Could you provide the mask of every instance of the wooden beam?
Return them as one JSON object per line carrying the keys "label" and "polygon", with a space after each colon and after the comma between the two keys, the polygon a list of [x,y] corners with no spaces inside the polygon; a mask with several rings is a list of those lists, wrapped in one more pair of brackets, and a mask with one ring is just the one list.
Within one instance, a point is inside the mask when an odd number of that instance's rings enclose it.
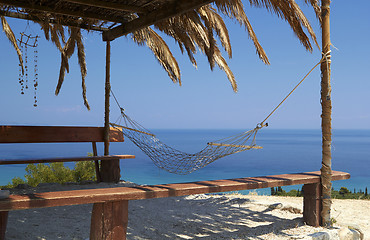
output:
{"label": "wooden beam", "polygon": [[321,204],[321,184],[319,183],[314,183],[312,184],[304,184],[303,189],[304,196],[303,205],[303,217],[304,221],[307,225],[312,226],[319,227],[321,219],[320,218],[320,212],[322,207]]}
{"label": "wooden beam", "polygon": [[128,200],[124,201],[112,201],[101,203],[94,203],[91,217],[90,240],[112,239],[113,240],[115,239],[126,240],[128,220]]}
{"label": "wooden beam", "polygon": [[96,20],[101,20],[113,22],[121,22],[125,21],[121,18],[113,17],[106,15],[91,13],[84,11],[74,11],[63,9],[57,9],[51,8],[47,6],[41,5],[36,5],[30,4],[27,2],[22,2],[10,0],[0,0],[0,3],[11,6],[34,10],[51,13],[68,16],[86,18]]}
{"label": "wooden beam", "polygon": [[[80,23],[73,21],[59,21],[61,20],[56,21],[55,19],[48,19],[49,23],[54,24],[59,24],[65,26],[77,27],[82,29],[95,31],[99,31],[101,32],[109,30],[108,28],[101,27],[90,25],[84,23]],[[27,14],[24,14],[16,12],[2,11],[0,9],[0,15],[8,17],[21,19],[35,21],[44,21],[44,20],[37,17],[33,17]]]}
{"label": "wooden beam", "polygon": [[8,217],[8,212],[6,211],[2,212],[0,212],[0,240],[4,240],[5,238],[6,229],[7,225]]}
{"label": "wooden beam", "polygon": [[43,163],[64,162],[71,162],[90,161],[103,160],[103,161],[107,160],[114,161],[112,160],[126,159],[130,159],[135,158],[135,155],[108,155],[106,156],[95,156],[87,157],[89,156],[78,157],[58,158],[53,158],[33,159],[12,160],[0,160],[0,165],[4,165],[25,164],[33,164]]}
{"label": "wooden beam", "polygon": [[210,3],[215,0],[183,0],[181,1],[175,1],[174,4],[166,5],[160,9],[151,12],[147,14],[128,22],[121,25],[105,32],[103,32],[103,41],[111,41],[119,37],[149,26],[166,19],[179,15],[191,10],[196,9],[202,6]]}
{"label": "wooden beam", "polygon": [[[0,143],[47,143],[70,142],[104,142],[104,127],[83,127],[49,126],[0,126]],[[109,140],[112,142],[122,142],[124,141],[122,132],[119,129],[111,127],[109,136],[110,136]]]}
{"label": "wooden beam", "polygon": [[[320,183],[320,171],[303,173],[275,175],[270,176],[242,178],[221,180],[205,181],[186,183],[168,184],[145,186],[106,188],[83,190],[78,190],[54,192],[36,193],[17,195],[11,195],[6,199],[0,200],[0,212],[4,211],[61,206],[84,204],[112,201],[120,201],[159,198],[197,194],[211,193],[266,188],[291,185]],[[342,180],[350,178],[350,174],[343,172],[333,171],[333,180]]]}
{"label": "wooden beam", "polygon": [[143,13],[147,11],[143,8],[135,6],[124,4],[111,2],[107,2],[96,0],[65,0],[65,1],[78,4],[85,5],[89,6],[102,8],[121,11],[133,12],[138,13]]}

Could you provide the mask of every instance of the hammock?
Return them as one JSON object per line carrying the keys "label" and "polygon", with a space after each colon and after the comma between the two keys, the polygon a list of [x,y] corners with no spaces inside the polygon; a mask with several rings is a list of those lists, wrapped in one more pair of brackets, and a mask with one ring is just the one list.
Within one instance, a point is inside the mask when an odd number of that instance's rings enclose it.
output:
{"label": "hammock", "polygon": [[268,124],[259,125],[255,128],[237,135],[221,139],[217,141],[207,143],[206,147],[197,153],[191,154],[177,150],[161,142],[156,136],[126,115],[123,109],[121,109],[121,116],[120,120],[121,124],[110,123],[112,127],[120,128],[125,136],[128,138],[148,156],[149,156],[156,166],[169,172],[183,175],[188,174],[206,166],[220,158],[236,153],[252,149],[262,149],[262,147],[256,145],[256,135],[259,129],[260,129]]}
{"label": "hammock", "polygon": [[126,115],[112,91],[111,92],[118,106],[121,110],[120,124],[110,124],[114,127],[117,127],[121,129],[124,135],[128,138],[143,151],[146,155],[150,157],[155,164],[160,168],[172,173],[181,174],[188,174],[206,166],[207,165],[221,158],[232,154],[241,152],[252,149],[261,149],[262,147],[256,145],[256,133],[262,128],[268,126],[266,122],[267,120],[298,87],[319,64],[325,61],[328,65],[330,54],[330,50],[325,55],[324,52],[322,58],[305,76],[274,109],[267,117],[252,130],[247,131],[235,136],[224,138],[214,142],[209,142],[205,148],[198,153],[190,154],[175,149],[161,142],[156,136]]}

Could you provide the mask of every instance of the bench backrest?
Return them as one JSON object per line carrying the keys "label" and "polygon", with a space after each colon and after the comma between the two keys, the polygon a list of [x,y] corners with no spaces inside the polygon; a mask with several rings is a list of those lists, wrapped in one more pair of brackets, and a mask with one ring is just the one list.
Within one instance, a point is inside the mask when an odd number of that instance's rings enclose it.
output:
{"label": "bench backrest", "polygon": [[[59,126],[0,126],[0,143],[47,143],[70,142],[104,142],[104,127],[81,127]],[[119,129],[115,128],[110,128],[110,142],[123,142],[124,140],[122,133]]]}

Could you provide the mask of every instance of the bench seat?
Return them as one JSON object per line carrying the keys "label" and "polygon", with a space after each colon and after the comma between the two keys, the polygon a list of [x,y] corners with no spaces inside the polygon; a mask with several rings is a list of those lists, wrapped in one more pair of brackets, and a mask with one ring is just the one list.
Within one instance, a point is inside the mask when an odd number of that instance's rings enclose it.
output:
{"label": "bench seat", "polygon": [[[79,190],[40,193],[20,195],[12,195],[7,199],[0,200],[0,211],[6,211],[35,208],[52,207],[59,206],[83,204],[112,201],[133,200],[170,197],[175,196],[182,196],[196,194],[213,193],[231,191],[246,190],[291,185],[320,183],[320,171],[315,172],[309,172],[293,174],[273,175],[269,176],[241,178],[233,179],[221,180],[203,181],[187,183],[168,184],[147,186],[125,187]],[[333,171],[332,180],[342,180],[350,178],[350,174],[345,172]]]}
{"label": "bench seat", "polygon": [[[143,186],[107,188],[80,190],[49,192],[17,195],[10,195],[9,198],[0,200],[0,240],[5,239],[5,234],[8,215],[9,211],[26,209],[85,204],[93,204],[93,208],[91,218],[90,239],[95,240],[110,239],[114,240],[118,239],[122,240],[126,239],[128,219],[128,204],[130,200],[136,200],[190,195],[254,189],[293,185],[303,184],[304,197],[303,198],[304,205],[303,218],[308,225],[316,226],[320,226],[321,196],[320,171],[311,172],[253,177],[219,180],[203,181],[194,182]],[[332,180],[342,180],[350,178],[350,174],[338,171],[332,171]]]}

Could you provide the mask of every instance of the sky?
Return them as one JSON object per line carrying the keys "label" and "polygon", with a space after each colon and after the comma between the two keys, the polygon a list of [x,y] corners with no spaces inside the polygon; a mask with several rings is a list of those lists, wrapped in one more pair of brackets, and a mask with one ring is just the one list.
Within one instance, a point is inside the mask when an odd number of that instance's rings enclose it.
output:
{"label": "sky", "polygon": [[[182,77],[182,86],[174,85],[148,48],[144,46],[138,46],[127,36],[112,41],[111,76],[112,89],[121,105],[129,116],[149,129],[252,129],[267,116],[302,78],[321,58],[321,51],[316,47],[312,53],[307,52],[297,39],[287,23],[263,9],[252,8],[245,3],[245,10],[261,44],[268,55],[271,65],[266,65],[259,60],[252,43],[243,27],[232,21],[226,20],[229,31],[233,52],[233,57],[227,61],[236,78],[239,91],[234,93],[224,72],[215,67],[214,71],[210,70],[206,57],[200,53],[196,56],[198,68],[193,67],[186,55],[182,55],[173,39],[165,38],[180,66]],[[3,32],[0,32],[0,110],[0,125],[56,125],[103,126],[104,118],[105,45],[99,33],[85,33],[84,38],[88,71],[86,80],[87,88],[87,95],[91,108],[90,112],[84,107],[81,95],[81,80],[76,53],[71,57],[70,68],[59,95],[54,94],[59,74],[60,56],[56,47],[50,42],[46,40],[39,26],[22,20],[6,18],[18,39],[21,32],[41,35],[38,50],[38,63],[39,85],[37,93],[38,107],[33,107],[33,90],[27,91],[22,96],[18,79],[18,58],[13,48]],[[370,0],[358,0],[354,6],[349,5],[347,1],[332,1],[331,12],[331,41],[335,47],[332,51],[332,102],[333,106],[332,123],[333,129],[370,129],[370,14]],[[276,129],[317,129],[321,128],[320,81],[320,72],[318,67],[269,119],[269,127]],[[305,7],[302,0],[297,0],[311,23],[321,44],[321,31],[312,9]],[[114,122],[119,116],[119,109],[111,98],[111,121]],[[28,68],[33,72],[33,67],[31,63]]]}

